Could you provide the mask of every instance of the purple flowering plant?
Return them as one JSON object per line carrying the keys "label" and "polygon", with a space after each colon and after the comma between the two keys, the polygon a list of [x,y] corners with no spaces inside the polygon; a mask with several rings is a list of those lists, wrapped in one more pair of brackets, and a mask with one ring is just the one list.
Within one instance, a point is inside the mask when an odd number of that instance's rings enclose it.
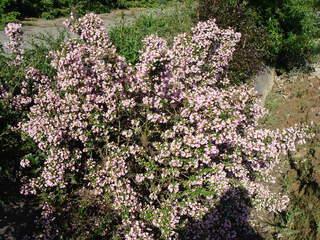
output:
{"label": "purple flowering plant", "polygon": [[[208,211],[216,206],[223,195],[229,190],[235,188],[246,189],[255,209],[265,209],[275,213],[285,209],[289,200],[285,194],[272,192],[266,183],[275,183],[275,172],[279,163],[281,154],[295,150],[296,144],[302,144],[310,135],[303,125],[281,130],[260,129],[257,122],[266,112],[261,105],[253,88],[248,85],[234,86],[230,84],[225,71],[241,35],[230,29],[219,29],[214,20],[198,23],[191,34],[180,34],[174,38],[172,47],[168,46],[165,40],[153,35],[143,39],[144,47],[137,65],[128,64],[124,58],[118,55],[105,30],[102,20],[92,13],[78,19],[72,18],[65,23],[69,30],[79,36],[67,40],[59,51],[50,52],[51,64],[56,71],[55,77],[50,77],[33,68],[27,69],[26,78],[34,83],[32,93],[26,90],[14,97],[24,99],[15,103],[17,108],[27,105],[29,109],[26,119],[18,124],[18,129],[33,140],[46,157],[38,166],[40,170],[32,176],[28,175],[23,178],[22,194],[34,194],[43,197],[43,218],[49,239],[60,233],[50,228],[56,223],[57,216],[67,213],[73,207],[70,199],[86,199],[87,204],[97,209],[102,219],[105,211],[113,211],[116,220],[111,234],[107,225],[100,235],[113,239],[140,240],[155,239],[179,239],[180,229],[195,228],[192,222],[203,218]],[[217,214],[216,219],[204,225],[206,239],[216,239],[222,231],[228,231],[228,223],[221,228],[209,227],[224,217]],[[30,168],[33,164],[25,157],[21,162],[21,168]],[[98,217],[92,224],[91,228],[99,228],[101,222]],[[230,239],[237,239],[237,235],[230,235]],[[204,239],[199,237],[195,234],[193,239]]]}

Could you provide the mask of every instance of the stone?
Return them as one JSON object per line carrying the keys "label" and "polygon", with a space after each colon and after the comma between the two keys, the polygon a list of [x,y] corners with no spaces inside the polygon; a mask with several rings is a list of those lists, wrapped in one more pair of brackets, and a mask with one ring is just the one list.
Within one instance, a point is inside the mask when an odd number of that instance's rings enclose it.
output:
{"label": "stone", "polygon": [[270,92],[272,89],[272,88],[277,76],[275,70],[268,67],[267,66],[264,70],[257,74],[254,78],[255,89],[257,92],[260,97],[261,95],[262,101],[264,103],[267,96]]}

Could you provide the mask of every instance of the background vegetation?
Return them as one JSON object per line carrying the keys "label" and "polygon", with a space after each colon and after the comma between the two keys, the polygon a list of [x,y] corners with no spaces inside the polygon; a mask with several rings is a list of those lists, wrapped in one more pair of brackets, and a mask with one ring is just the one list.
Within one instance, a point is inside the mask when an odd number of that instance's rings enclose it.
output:
{"label": "background vegetation", "polygon": [[315,40],[319,37],[319,13],[317,7],[319,4],[319,0],[282,0],[278,1],[260,0],[249,0],[249,6],[254,8],[258,15],[259,19],[259,26],[267,27],[268,36],[270,40],[268,47],[270,54],[266,59],[266,62],[282,70],[290,70],[304,66],[312,61],[312,57],[315,53],[318,46]]}
{"label": "background vegetation", "polygon": [[51,19],[62,16],[66,16],[70,14],[71,9],[76,9],[78,13],[82,15],[88,12],[103,13],[108,12],[114,8],[141,7],[155,7],[166,3],[171,0],[141,0],[136,1],[128,0],[1,0],[0,5],[0,27],[3,27],[6,23],[11,22],[15,22],[31,17],[43,18],[47,19]]}
{"label": "background vegetation", "polygon": [[123,20],[109,30],[109,37],[117,49],[118,53],[126,58],[129,63],[135,64],[138,60],[140,54],[139,53],[143,46],[142,41],[145,37],[151,34],[155,34],[166,39],[170,44],[172,41],[174,36],[184,32],[190,32],[191,28],[195,25],[196,19],[196,10],[195,5],[190,2],[185,4],[174,3],[169,5],[171,7],[140,15],[131,25],[124,21]]}
{"label": "background vegetation", "polygon": [[301,68],[312,62],[315,55],[319,50],[319,23],[319,15],[317,11],[319,4],[319,0],[283,0],[279,1],[259,0],[200,0],[198,13],[201,20],[211,18],[215,18],[220,26],[231,27],[242,33],[242,38],[236,53],[229,69],[229,74],[234,81],[239,82],[244,81],[261,69],[264,63],[274,67],[280,72],[289,71],[297,68]]}

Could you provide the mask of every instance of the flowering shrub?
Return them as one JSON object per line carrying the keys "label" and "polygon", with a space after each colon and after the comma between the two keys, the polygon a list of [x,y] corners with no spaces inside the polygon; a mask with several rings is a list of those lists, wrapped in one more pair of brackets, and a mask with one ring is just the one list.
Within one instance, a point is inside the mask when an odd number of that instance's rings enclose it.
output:
{"label": "flowering shrub", "polygon": [[[26,77],[33,80],[32,94],[26,90],[20,94],[31,99],[26,103],[31,105],[27,119],[19,123],[18,128],[32,138],[46,156],[41,163],[32,163],[27,156],[21,162],[22,168],[39,167],[32,178],[24,178],[25,183],[21,190],[22,194],[37,194],[43,198],[43,219],[47,226],[47,239],[59,234],[53,224],[61,225],[61,218],[72,217],[76,208],[84,211],[80,218],[87,218],[88,229],[80,234],[86,239],[95,234],[110,239],[180,239],[182,231],[188,232],[183,239],[218,239],[227,230],[215,226],[224,216],[217,213],[212,221],[206,221],[202,228],[198,222],[208,211],[216,206],[223,195],[230,189],[246,189],[254,207],[275,212],[284,210],[289,200],[287,196],[270,191],[265,183],[273,183],[275,179],[273,172],[279,161],[279,155],[289,150],[294,150],[297,143],[302,143],[308,135],[304,129],[296,127],[276,131],[257,128],[257,122],[265,113],[258,100],[253,89],[246,85],[234,87],[229,83],[224,71],[241,36],[230,29],[220,30],[213,20],[202,22],[192,29],[192,34],[182,34],[175,37],[172,48],[168,47],[166,41],[154,35],[145,38],[139,62],[134,66],[126,63],[125,59],[117,54],[107,35],[101,20],[93,13],[77,20],[72,19],[65,24],[80,38],[69,39],[60,51],[50,52],[52,67],[56,69],[56,75],[50,78],[35,69],[28,69]],[[229,234],[229,239],[237,239],[237,234]],[[71,229],[77,230],[77,226],[69,223]],[[194,229],[206,231],[191,234]]]}

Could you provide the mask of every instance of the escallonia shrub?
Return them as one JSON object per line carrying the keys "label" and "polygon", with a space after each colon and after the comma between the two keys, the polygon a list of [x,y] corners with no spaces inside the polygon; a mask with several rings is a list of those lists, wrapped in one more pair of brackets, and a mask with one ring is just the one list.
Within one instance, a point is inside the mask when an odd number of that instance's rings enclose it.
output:
{"label": "escallonia shrub", "polygon": [[[21,103],[30,106],[27,118],[18,124],[17,129],[32,139],[45,157],[36,163],[29,160],[27,156],[20,162],[25,172],[29,168],[38,170],[22,177],[24,184],[20,193],[40,196],[42,200],[42,220],[46,240],[59,236],[69,239],[144,239],[237,239],[237,234],[229,223],[224,220],[227,216],[218,211],[200,224],[199,220],[218,205],[221,198],[225,199],[225,194],[231,191],[235,199],[240,198],[241,189],[245,190],[253,208],[275,212],[284,210],[289,200],[285,194],[272,192],[266,183],[274,183],[276,170],[280,160],[279,156],[289,150],[294,151],[296,144],[303,143],[310,135],[305,127],[297,126],[283,130],[258,129],[258,121],[265,113],[253,89],[249,85],[233,86],[227,78],[225,71],[241,35],[231,29],[219,29],[214,20],[198,23],[189,34],[180,34],[174,38],[173,47],[168,47],[164,39],[151,35],[143,40],[144,47],[137,65],[128,64],[125,59],[117,54],[115,48],[109,40],[101,19],[92,13],[81,18],[68,20],[65,26],[80,37],[67,39],[61,50],[50,52],[51,63],[56,72],[52,78],[31,67],[25,75],[31,85],[18,96],[29,100]],[[245,209],[249,207],[244,204],[238,204]],[[237,217],[243,220],[244,213]],[[27,91],[32,88],[32,94]]]}

